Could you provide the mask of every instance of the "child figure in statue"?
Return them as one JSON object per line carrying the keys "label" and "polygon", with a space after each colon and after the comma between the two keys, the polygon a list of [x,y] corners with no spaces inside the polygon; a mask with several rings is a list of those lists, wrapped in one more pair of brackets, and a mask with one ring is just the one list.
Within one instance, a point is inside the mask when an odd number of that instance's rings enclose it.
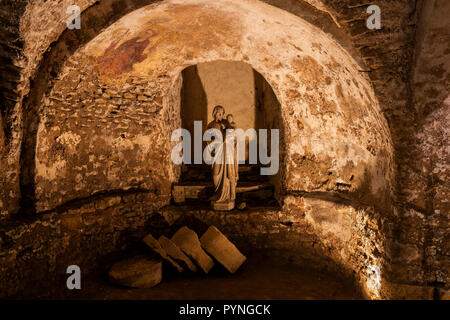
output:
{"label": "child figure in statue", "polygon": [[235,124],[233,115],[232,114],[228,114],[226,118],[227,120],[225,125],[225,129],[235,130],[234,129],[236,128],[236,124]]}

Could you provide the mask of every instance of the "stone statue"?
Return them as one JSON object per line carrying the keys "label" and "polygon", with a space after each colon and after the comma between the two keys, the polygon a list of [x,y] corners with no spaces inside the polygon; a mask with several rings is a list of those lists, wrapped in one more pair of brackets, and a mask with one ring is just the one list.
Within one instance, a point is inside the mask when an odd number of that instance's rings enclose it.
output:
{"label": "stone statue", "polygon": [[[222,133],[223,140],[220,144],[216,144],[214,151],[212,165],[212,172],[214,188],[214,195],[210,198],[212,209],[217,210],[229,211],[233,209],[235,205],[236,191],[236,187],[238,179],[238,162],[236,149],[235,128],[235,124],[233,120],[233,115],[229,114],[225,120],[225,109],[221,106],[216,106],[213,110],[213,118],[215,119],[208,124],[207,129],[217,129]],[[212,145],[212,141],[208,146]]]}

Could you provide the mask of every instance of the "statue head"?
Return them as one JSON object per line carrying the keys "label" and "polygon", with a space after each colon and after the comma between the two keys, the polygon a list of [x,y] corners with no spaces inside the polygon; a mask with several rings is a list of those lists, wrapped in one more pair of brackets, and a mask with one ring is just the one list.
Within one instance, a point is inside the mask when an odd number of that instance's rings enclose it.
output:
{"label": "statue head", "polygon": [[225,108],[222,106],[218,105],[214,107],[213,112],[213,117],[215,121],[219,121],[222,120],[225,114]]}

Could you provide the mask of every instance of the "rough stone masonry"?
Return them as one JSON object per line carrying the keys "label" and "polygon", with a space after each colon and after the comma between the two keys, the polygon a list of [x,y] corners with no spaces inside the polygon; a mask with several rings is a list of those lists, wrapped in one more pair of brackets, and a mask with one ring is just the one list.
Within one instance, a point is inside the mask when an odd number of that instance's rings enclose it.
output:
{"label": "rough stone masonry", "polygon": [[[54,283],[64,276],[66,267],[76,261],[85,271],[98,269],[102,257],[130,244],[127,234],[149,232],[157,236],[183,216],[192,216],[217,227],[242,250],[271,250],[277,258],[350,274],[368,298],[443,298],[448,295],[450,259],[449,168],[450,48],[449,1],[377,0],[382,14],[382,30],[368,30],[365,24],[367,4],[348,0],[257,1],[205,0],[89,0],[67,1],[20,0],[2,2],[0,9],[0,75],[0,296],[11,296],[25,290],[32,291],[35,283]],[[171,133],[182,125],[183,98],[186,92],[182,75],[185,68],[215,61],[239,61],[260,74],[271,88],[278,107],[262,117],[282,126],[280,173],[273,180],[278,206],[223,213],[190,206],[171,207],[172,186],[180,182],[181,169],[170,161]],[[75,3],[81,9],[82,29],[68,30],[66,7]],[[177,263],[189,257],[178,257]]]}

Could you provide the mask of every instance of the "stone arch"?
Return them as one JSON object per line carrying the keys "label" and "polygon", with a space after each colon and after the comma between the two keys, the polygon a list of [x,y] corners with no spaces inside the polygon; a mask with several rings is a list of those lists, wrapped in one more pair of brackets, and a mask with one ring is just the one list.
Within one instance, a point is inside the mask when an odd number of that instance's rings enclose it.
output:
{"label": "stone arch", "polygon": [[[21,27],[25,32],[29,29],[39,29],[41,25],[45,25],[46,29],[36,33],[32,33],[24,39],[26,49],[21,58],[31,61],[23,71],[23,81],[18,85],[21,89],[23,96],[7,101],[20,101],[15,107],[7,105],[7,112],[18,116],[11,116],[16,122],[9,125],[4,131],[10,131],[17,127],[21,131],[14,140],[9,147],[11,155],[18,163],[19,170],[12,168],[14,179],[12,188],[16,194],[21,194],[21,209],[26,212],[34,212],[33,205],[35,196],[33,179],[36,137],[39,118],[35,106],[42,103],[43,96],[48,93],[54,83],[55,75],[59,74],[66,60],[80,48],[84,46],[105,28],[111,25],[126,14],[148,5],[157,5],[161,0],[143,0],[137,1],[125,0],[104,0],[98,1],[86,0],[80,4],[83,24],[86,28],[79,30],[66,30],[66,17],[63,10],[57,10],[67,3],[59,3],[55,9],[52,4],[42,4],[37,1],[30,0],[29,7],[24,13],[24,18],[21,22]],[[298,16],[312,24],[316,25],[335,37],[344,48],[362,65],[360,58],[353,48],[350,40],[340,27],[333,12],[320,0],[291,1],[265,0],[263,2],[291,13]],[[53,12],[51,19],[51,25],[41,23],[40,18],[35,16],[36,7]],[[16,196],[8,200],[13,203],[18,200]],[[12,203],[11,208],[17,205]],[[15,190],[20,185],[20,190]]]}

